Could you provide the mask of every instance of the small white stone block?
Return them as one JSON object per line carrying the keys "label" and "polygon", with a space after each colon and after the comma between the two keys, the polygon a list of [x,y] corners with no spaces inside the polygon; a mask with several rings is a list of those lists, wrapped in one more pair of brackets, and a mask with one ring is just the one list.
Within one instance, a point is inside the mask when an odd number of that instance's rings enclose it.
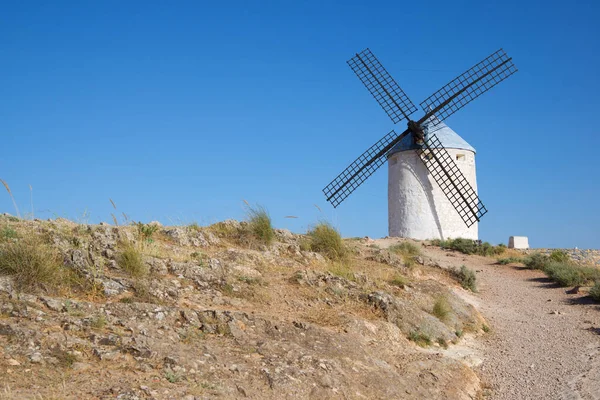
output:
{"label": "small white stone block", "polygon": [[509,239],[508,244],[508,248],[521,249],[528,249],[529,247],[528,241],[528,237],[522,236],[510,236]]}

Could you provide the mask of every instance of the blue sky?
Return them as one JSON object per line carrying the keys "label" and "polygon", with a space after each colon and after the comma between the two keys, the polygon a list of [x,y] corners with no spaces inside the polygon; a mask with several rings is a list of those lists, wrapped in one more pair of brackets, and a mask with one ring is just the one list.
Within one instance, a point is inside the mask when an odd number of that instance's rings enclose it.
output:
{"label": "blue sky", "polygon": [[[10,185],[22,213],[30,211],[29,184],[33,187],[35,216],[42,218],[66,217],[94,222],[111,221],[111,197],[120,211],[137,221],[159,220],[164,223],[210,223],[227,218],[244,218],[243,199],[266,206],[276,226],[301,232],[320,219],[328,219],[339,227],[343,235],[381,237],[387,234],[387,170],[383,167],[336,210],[326,203],[320,190],[353,160],[392,128],[402,132],[404,124],[393,124],[344,62],[359,50],[370,47],[415,104],[494,51],[503,46],[520,71],[445,121],[477,149],[479,195],[490,211],[480,223],[480,238],[496,243],[506,242],[509,235],[528,235],[533,247],[600,248],[600,183],[598,114],[600,85],[600,5],[595,1],[397,2],[314,1],[210,2],[109,1],[95,2],[6,2],[1,14],[0,113],[0,177]],[[0,195],[0,212],[15,212],[7,193]]]}

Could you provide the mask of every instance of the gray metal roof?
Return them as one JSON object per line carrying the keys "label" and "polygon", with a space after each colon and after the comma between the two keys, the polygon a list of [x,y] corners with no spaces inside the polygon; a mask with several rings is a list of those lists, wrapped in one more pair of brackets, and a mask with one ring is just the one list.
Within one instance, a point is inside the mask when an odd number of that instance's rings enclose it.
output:
{"label": "gray metal roof", "polygon": [[[473,152],[477,151],[453,130],[444,123],[440,121],[436,126],[431,126],[431,120],[427,120],[423,125],[426,134],[435,134],[445,148],[460,149],[468,150]],[[410,150],[418,149],[420,146],[415,145],[411,133],[407,135],[388,152],[388,157],[395,153]]]}

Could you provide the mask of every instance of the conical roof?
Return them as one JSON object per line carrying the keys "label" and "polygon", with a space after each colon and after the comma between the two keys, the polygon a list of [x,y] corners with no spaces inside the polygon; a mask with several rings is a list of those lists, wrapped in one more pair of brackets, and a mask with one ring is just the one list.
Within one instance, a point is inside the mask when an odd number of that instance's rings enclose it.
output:
{"label": "conical roof", "polygon": [[[445,122],[435,120],[438,124],[434,126],[432,120],[429,120],[422,124],[426,135],[435,134],[445,148],[462,149],[475,152],[477,151],[453,130],[444,123]],[[389,151],[388,157],[395,153],[410,150],[419,149],[420,147],[414,144],[412,133],[410,133],[406,136]]]}

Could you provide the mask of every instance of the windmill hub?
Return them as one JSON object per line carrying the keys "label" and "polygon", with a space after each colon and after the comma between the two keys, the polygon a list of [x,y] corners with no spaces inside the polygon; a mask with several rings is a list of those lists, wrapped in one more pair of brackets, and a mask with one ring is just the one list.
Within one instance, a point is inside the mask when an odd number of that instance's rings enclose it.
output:
{"label": "windmill hub", "polygon": [[[465,153],[466,148],[454,146],[454,142],[465,142],[442,122],[470,102],[517,71],[512,61],[501,48],[497,51],[440,89],[420,104],[426,115],[415,121],[408,117],[418,109],[368,48],[349,59],[348,64],[395,124],[406,118],[408,122],[408,128],[399,135],[393,130],[368,149],[322,190],[328,200],[335,208],[389,159],[389,205],[390,236],[403,236],[419,239],[457,237],[462,236],[477,239],[477,223],[487,210],[478,197],[475,176],[474,149],[467,145],[472,151],[472,156]],[[411,149],[401,158],[393,153],[402,151],[404,146]],[[462,229],[457,228],[456,224],[467,227]]]}
{"label": "windmill hub", "polygon": [[423,145],[424,143],[425,138],[424,134],[424,130],[422,126],[416,122],[412,120],[409,120],[408,124],[408,128],[409,130],[412,134],[413,140],[416,145]]}

